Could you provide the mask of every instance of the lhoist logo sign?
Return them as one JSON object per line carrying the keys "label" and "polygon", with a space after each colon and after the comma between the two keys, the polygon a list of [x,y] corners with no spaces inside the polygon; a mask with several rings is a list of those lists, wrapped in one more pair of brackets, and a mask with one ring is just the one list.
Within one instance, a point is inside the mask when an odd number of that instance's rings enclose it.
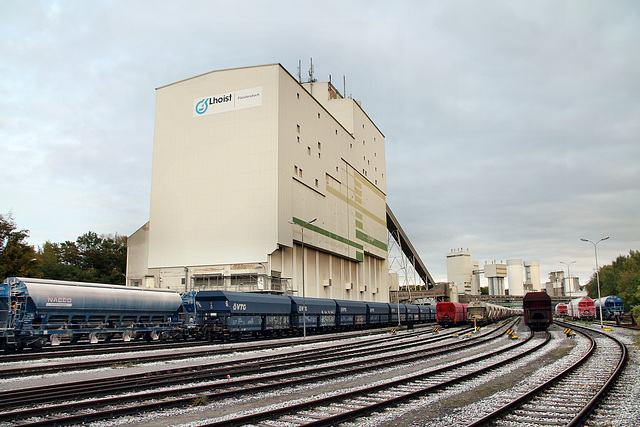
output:
{"label": "lhoist logo sign", "polygon": [[210,96],[193,99],[193,117],[197,117],[207,115],[260,106],[262,102],[262,86],[256,88],[246,89]]}

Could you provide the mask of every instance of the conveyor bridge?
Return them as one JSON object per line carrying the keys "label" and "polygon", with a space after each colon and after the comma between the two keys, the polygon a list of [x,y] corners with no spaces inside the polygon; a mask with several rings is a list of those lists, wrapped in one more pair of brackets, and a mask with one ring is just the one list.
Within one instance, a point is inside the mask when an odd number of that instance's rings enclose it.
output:
{"label": "conveyor bridge", "polygon": [[387,203],[386,207],[387,225],[388,231],[396,241],[416,272],[430,290],[436,284],[413,246],[396,218]]}

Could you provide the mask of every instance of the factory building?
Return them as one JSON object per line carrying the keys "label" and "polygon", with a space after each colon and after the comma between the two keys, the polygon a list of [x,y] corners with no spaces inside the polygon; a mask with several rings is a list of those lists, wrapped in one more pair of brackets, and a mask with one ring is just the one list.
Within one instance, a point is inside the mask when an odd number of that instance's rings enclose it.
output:
{"label": "factory building", "polygon": [[484,269],[484,274],[487,279],[488,283],[488,289],[489,295],[505,295],[505,284],[504,280],[507,275],[507,265],[502,263],[496,263],[494,262],[490,264],[485,264]]}
{"label": "factory building", "polygon": [[164,86],[156,89],[156,100],[149,221],[131,236],[128,243],[127,284],[134,286],[169,288],[180,292],[207,289],[218,289],[265,292],[314,297],[388,302],[385,137],[354,99],[343,97],[330,82],[299,82],[279,64],[261,66],[215,71]]}
{"label": "factory building", "polygon": [[481,272],[479,269],[479,262],[471,260],[471,254],[468,250],[456,249],[452,249],[450,253],[446,254],[447,280],[449,283],[453,283],[458,294],[476,295],[480,295],[480,284],[479,275]]}

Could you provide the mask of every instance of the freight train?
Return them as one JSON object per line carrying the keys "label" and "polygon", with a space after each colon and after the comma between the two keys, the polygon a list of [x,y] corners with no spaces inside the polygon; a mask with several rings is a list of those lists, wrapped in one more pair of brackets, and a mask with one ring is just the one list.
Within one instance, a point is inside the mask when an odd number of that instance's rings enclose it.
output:
{"label": "freight train", "polygon": [[480,301],[474,301],[467,304],[467,316],[468,322],[477,326],[483,326],[516,315],[521,315],[523,310],[493,304],[491,303]]}
{"label": "freight train", "polygon": [[540,331],[545,330],[553,323],[551,300],[550,296],[545,292],[529,292],[524,295],[523,302],[524,323],[533,331]]}
{"label": "freight train", "polygon": [[590,321],[595,318],[595,307],[594,300],[588,297],[582,297],[580,298],[572,299],[567,306],[567,312],[568,317],[577,320],[585,320]]}
{"label": "freight train", "polygon": [[73,342],[85,340],[95,343],[121,339],[125,341],[142,340],[184,339],[189,338],[227,341],[247,336],[256,337],[287,336],[403,324],[410,325],[436,321],[436,310],[435,306],[308,298],[225,291],[199,291],[182,296],[172,290],[139,288],[111,285],[12,277],[5,279],[0,286],[0,346],[6,349],[37,348],[46,345],[59,345],[64,339]]}

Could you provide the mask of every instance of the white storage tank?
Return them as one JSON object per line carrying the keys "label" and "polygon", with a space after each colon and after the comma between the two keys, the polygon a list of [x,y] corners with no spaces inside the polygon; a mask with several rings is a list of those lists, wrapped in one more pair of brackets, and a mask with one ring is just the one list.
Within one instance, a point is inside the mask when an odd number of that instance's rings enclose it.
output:
{"label": "white storage tank", "polygon": [[526,261],[524,262],[526,281],[524,283],[531,286],[533,290],[537,292],[542,291],[540,279],[540,264],[538,260],[534,261]]}
{"label": "white storage tank", "polygon": [[509,289],[509,294],[512,295],[523,296],[524,294],[523,263],[523,259],[512,259],[506,261],[507,267],[507,277]]}

